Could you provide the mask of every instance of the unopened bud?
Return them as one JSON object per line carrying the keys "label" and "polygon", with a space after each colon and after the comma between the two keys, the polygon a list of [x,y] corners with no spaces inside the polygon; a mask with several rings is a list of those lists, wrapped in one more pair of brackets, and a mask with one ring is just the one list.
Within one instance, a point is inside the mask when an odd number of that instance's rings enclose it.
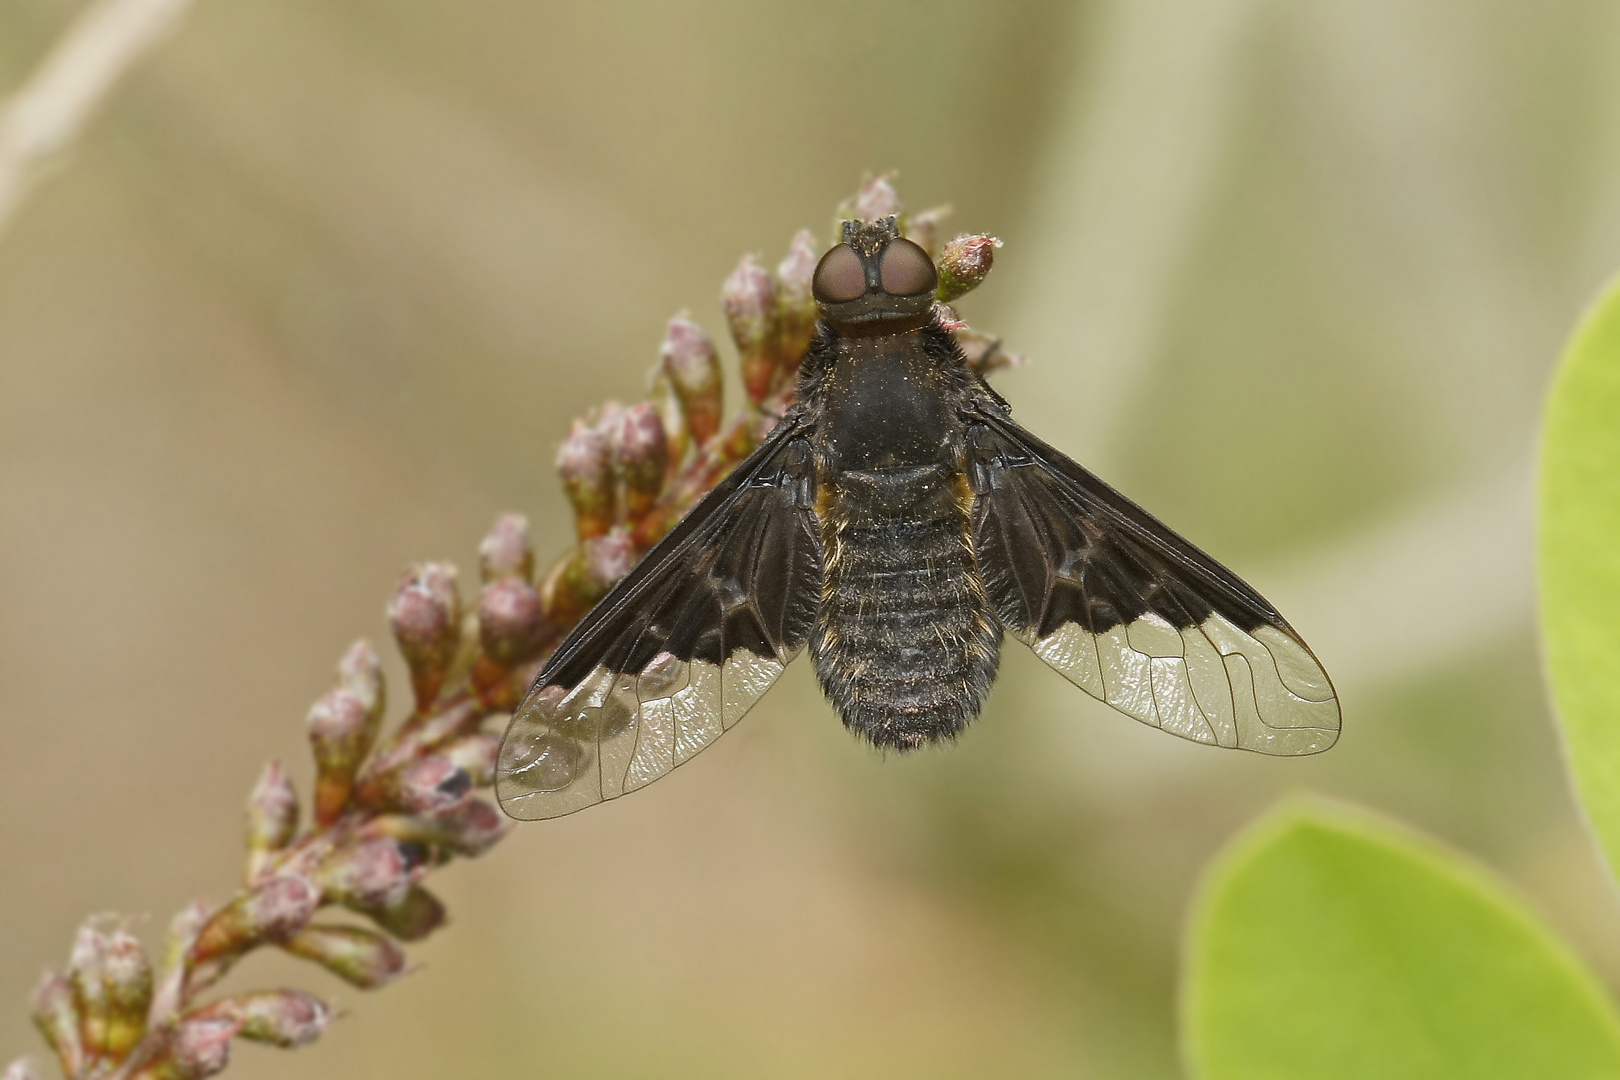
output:
{"label": "unopened bud", "polygon": [[356,775],[377,734],[377,728],[363,702],[345,688],[339,687],[329,692],[312,706],[307,718],[307,727],[316,768],[314,788],[314,817],[317,825],[325,827],[336,821],[346,807],[353,788]]}
{"label": "unopened bud", "polygon": [[409,667],[418,710],[426,711],[436,699],[449,669],[456,656],[461,638],[461,608],[454,567],[447,563],[432,562],[417,565],[407,571],[388,609],[388,616],[400,649]]}
{"label": "unopened bud", "polygon": [[375,838],[341,848],[327,859],[316,872],[317,881],[328,898],[361,911],[399,903],[418,877],[419,861],[394,840]]}
{"label": "unopened bud", "polygon": [[638,521],[650,510],[662,490],[669,457],[669,449],[663,422],[656,406],[650,402],[638,404],[623,410],[610,434],[614,466],[623,495],[622,506],[627,519],[632,522]]}
{"label": "unopened bud", "polygon": [[482,855],[507,834],[513,824],[485,801],[469,799],[456,806],[436,814],[411,816],[395,815],[381,815],[368,825],[368,831],[383,834],[403,842],[436,848],[448,853],[471,858]]}
{"label": "unopened bud", "polygon": [[910,217],[907,221],[904,234],[906,238],[919,245],[934,259],[938,256],[939,233],[942,222],[953,210],[948,204],[928,209]]}
{"label": "unopened bud", "polygon": [[171,921],[165,945],[162,976],[157,983],[149,1016],[149,1026],[165,1024],[172,1020],[180,1008],[186,987],[189,956],[199,934],[210,918],[211,909],[205,901],[197,900],[183,908]]}
{"label": "unopened bud", "polygon": [[330,1025],[332,1015],[328,1005],[311,995],[297,990],[284,989],[236,995],[219,1000],[187,1016],[182,1023],[192,1023],[206,1018],[236,1023],[238,1037],[283,1048],[295,1048],[312,1042]]}
{"label": "unopened bud", "polygon": [[492,783],[502,737],[494,732],[478,732],[446,745],[441,752],[444,756],[467,773],[475,787],[485,787]]}
{"label": "unopened bud", "polygon": [[444,923],[447,913],[442,903],[432,894],[420,886],[412,886],[400,897],[389,904],[363,909],[381,928],[399,940],[409,942],[421,940]]}
{"label": "unopened bud", "polygon": [[149,1075],[156,1080],[203,1080],[224,1070],[229,1062],[230,1042],[241,1028],[238,1021],[222,1017],[203,1016],[184,1019],[177,1024],[168,1042],[166,1058],[152,1069],[137,1075],[144,1077]]}
{"label": "unopened bud", "polygon": [[296,931],[306,923],[319,905],[321,894],[314,884],[300,876],[284,875],[269,879],[237,897],[211,916],[198,933],[190,951],[193,963],[230,959],[252,946],[268,940],[275,940]]}
{"label": "unopened bud", "polygon": [[462,698],[416,722],[394,742],[385,753],[377,756],[368,765],[366,776],[377,775],[397,767],[448,742],[479,729],[484,714],[473,700]]}
{"label": "unopened bud", "polygon": [[94,917],[79,928],[70,955],[69,975],[74,993],[75,1005],[80,1021],[80,1039],[86,1054],[93,1059],[106,1052],[109,1023],[109,1005],[106,992],[105,975],[107,940],[97,927]]}
{"label": "unopened bud", "polygon": [[584,545],[585,562],[591,576],[604,593],[630,572],[635,564],[637,555],[629,533],[622,529],[615,529],[608,534]]}
{"label": "unopened bud", "polygon": [[813,234],[808,230],[800,230],[792,239],[787,254],[776,269],[776,304],[779,336],[778,352],[785,379],[791,378],[810,343],[818,315],[818,306],[813,296],[812,281],[818,261]]}
{"label": "unopened bud", "polygon": [[[987,375],[998,370],[1020,366],[1026,362],[1026,357],[1021,354],[1009,352],[1002,348],[1001,340],[976,330],[959,320],[942,321],[941,325],[951,332],[969,367],[981,375]],[[950,311],[950,307],[939,305],[946,311]]]}
{"label": "unopened bud", "polygon": [[250,885],[261,876],[274,854],[286,848],[296,835],[299,813],[296,793],[279,762],[267,763],[251,793],[246,808],[247,827],[246,844],[248,855],[248,878]]}
{"label": "unopened bud", "polygon": [[498,578],[485,586],[480,596],[478,614],[480,642],[484,654],[504,667],[512,667],[536,656],[554,634],[546,618],[539,592],[526,579],[514,576]]}
{"label": "unopened bud", "polygon": [[490,804],[478,799],[469,799],[462,804],[436,816],[433,820],[445,829],[444,847],[456,854],[468,857],[477,857],[488,850],[509,832],[513,824]]}
{"label": "unopened bud", "polygon": [[449,808],[465,797],[472,785],[470,776],[442,754],[429,754],[409,761],[368,778],[360,793],[360,798],[370,806],[410,813],[430,813]]}
{"label": "unopened bud", "polygon": [[39,1080],[38,1076],[28,1058],[22,1057],[10,1062],[0,1074],[0,1080]]}
{"label": "unopened bud", "polygon": [[517,577],[527,581],[533,578],[534,556],[530,539],[528,519],[523,515],[514,513],[500,515],[480,544],[480,570],[483,581],[488,582],[507,577]]}
{"label": "unopened bud", "polygon": [[779,385],[781,373],[777,358],[777,327],[775,319],[775,284],[770,274],[756,263],[754,255],[746,255],[722,287],[721,301],[731,334],[740,354],[743,382],[750,401],[759,404]]}
{"label": "unopened bud", "polygon": [[939,300],[948,303],[976,288],[985,278],[993,266],[994,250],[1002,246],[1002,241],[992,236],[981,234],[959,236],[946,244],[937,261],[938,279],[936,294]]}
{"label": "unopened bud", "polygon": [[339,686],[347,690],[363,703],[371,716],[373,724],[380,725],[386,707],[385,688],[380,659],[371,643],[363,638],[352,644],[341,659],[337,670]]}
{"label": "unopened bud", "polygon": [[282,948],[293,954],[317,963],[344,980],[361,989],[375,989],[391,981],[404,971],[406,960],[403,950],[391,940],[370,930],[345,926],[308,926],[282,943]]}
{"label": "unopened bud", "polygon": [[679,404],[692,438],[700,448],[719,430],[723,401],[723,380],[717,351],[712,341],[699,325],[689,319],[684,311],[669,319],[661,351],[661,364]]}
{"label": "unopened bud", "polygon": [[852,208],[855,220],[866,222],[878,222],[891,216],[897,217],[904,213],[903,206],[892,183],[893,173],[882,173],[865,180],[854,199]]}
{"label": "unopened bud", "polygon": [[35,991],[31,1011],[34,1023],[57,1057],[64,1075],[71,1078],[79,1076],[86,1063],[86,1053],[82,1039],[81,1022],[73,984],[69,977],[59,972],[46,972]]}
{"label": "unopened bud", "polygon": [[106,1054],[120,1060],[138,1043],[146,1031],[147,1017],[154,990],[153,972],[144,951],[137,940],[121,928],[111,934],[107,941],[103,970],[107,1004],[108,1023],[106,1039]]}
{"label": "unopened bud", "polygon": [[634,564],[636,553],[635,541],[626,530],[616,527],[606,534],[586,541],[579,547],[561,557],[547,574],[540,589],[542,607],[549,621],[558,628],[570,627],[583,617]]}
{"label": "unopened bud", "polygon": [[589,420],[575,420],[558,452],[556,467],[575,516],[576,532],[581,541],[601,535],[611,528],[615,515],[615,503],[610,441],[606,432]]}

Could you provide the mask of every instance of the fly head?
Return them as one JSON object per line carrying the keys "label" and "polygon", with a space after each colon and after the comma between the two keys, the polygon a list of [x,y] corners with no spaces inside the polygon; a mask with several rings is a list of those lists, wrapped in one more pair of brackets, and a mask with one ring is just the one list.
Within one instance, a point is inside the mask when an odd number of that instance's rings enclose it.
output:
{"label": "fly head", "polygon": [[894,216],[877,222],[844,221],[842,242],[823,255],[813,277],[813,293],[824,321],[838,336],[853,337],[906,332],[921,327],[930,320],[938,276],[932,260],[920,246],[899,236]]}

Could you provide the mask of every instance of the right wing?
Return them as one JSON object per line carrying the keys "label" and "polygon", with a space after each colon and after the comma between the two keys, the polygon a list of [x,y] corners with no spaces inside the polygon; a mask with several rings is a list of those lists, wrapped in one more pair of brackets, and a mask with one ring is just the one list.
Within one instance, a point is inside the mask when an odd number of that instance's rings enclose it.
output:
{"label": "right wing", "polygon": [[1340,731],[1340,705],[1328,675],[1298,634],[1263,597],[1229,570],[1069,458],[1000,414],[986,411],[968,433],[970,478],[975,491],[974,543],[988,591],[1005,626],[1066,678],[1099,699],[1140,721],[1190,740],[1278,755],[1312,754],[1332,747]]}
{"label": "right wing", "polygon": [[813,511],[816,485],[807,424],[790,418],[697,505],[581,622],[548,660],[507,728],[498,761],[494,790],[505,813],[526,821],[561,816],[638,789],[683,763],[733,725],[767,689],[804,644],[819,604],[822,562],[819,526]]}

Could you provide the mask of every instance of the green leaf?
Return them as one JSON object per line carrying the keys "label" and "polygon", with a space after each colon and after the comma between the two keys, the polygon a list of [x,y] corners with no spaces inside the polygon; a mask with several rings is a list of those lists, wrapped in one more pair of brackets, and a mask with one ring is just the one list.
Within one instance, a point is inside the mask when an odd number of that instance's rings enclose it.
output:
{"label": "green leaf", "polygon": [[1565,353],[1549,400],[1541,462],[1538,548],[1541,607],[1547,666],[1577,791],[1613,872],[1620,871],[1620,282],[1616,282],[1587,314]]}
{"label": "green leaf", "polygon": [[1185,1048],[1192,1073],[1203,1080],[1420,1080],[1620,1077],[1620,1023],[1603,989],[1562,943],[1501,884],[1454,853],[1349,809],[1306,804],[1283,808],[1239,838],[1208,873],[1194,915],[1183,986]]}

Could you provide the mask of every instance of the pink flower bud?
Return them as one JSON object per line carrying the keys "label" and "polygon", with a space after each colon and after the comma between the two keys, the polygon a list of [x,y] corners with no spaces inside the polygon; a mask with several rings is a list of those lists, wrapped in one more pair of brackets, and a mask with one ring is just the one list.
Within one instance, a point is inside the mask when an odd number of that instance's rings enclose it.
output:
{"label": "pink flower bud", "polygon": [[989,273],[993,265],[995,249],[1002,247],[1002,241],[992,236],[977,234],[959,236],[946,244],[938,260],[938,284],[936,294],[941,301],[948,303],[977,287]]}
{"label": "pink flower bud", "polygon": [[366,639],[360,639],[353,643],[340,661],[338,668],[338,685],[352,694],[363,703],[372,718],[372,723],[380,725],[385,708],[385,689],[380,661],[374,648]]}
{"label": "pink flower bud", "polygon": [[375,989],[390,982],[404,971],[406,960],[403,950],[387,938],[375,932],[356,927],[340,926],[309,926],[281,944],[290,953],[318,963],[342,979],[361,989]]}
{"label": "pink flower bud", "polygon": [[442,754],[430,754],[404,763],[369,778],[362,787],[360,797],[367,805],[409,813],[431,813],[451,807],[463,799],[472,786],[470,776]]}
{"label": "pink flower bud", "polygon": [[546,617],[539,592],[525,579],[513,576],[497,578],[485,586],[480,596],[478,614],[480,642],[484,655],[508,669],[535,657],[555,634]]}
{"label": "pink flower bud", "polygon": [[527,581],[533,578],[534,556],[530,540],[528,519],[520,514],[508,513],[499,516],[480,544],[480,570],[483,581],[490,582],[507,577],[516,577]]}
{"label": "pink flower bud", "polygon": [[411,816],[395,815],[382,815],[368,825],[368,831],[386,835],[404,843],[421,845],[464,857],[478,857],[507,834],[512,824],[489,804],[477,799],[468,799],[454,807],[436,814]]}
{"label": "pink flower bud", "polygon": [[612,526],[615,516],[615,503],[610,441],[606,432],[588,420],[576,420],[558,451],[556,467],[575,515],[576,532],[581,541],[601,535]]}
{"label": "pink flower bud", "polygon": [[222,1071],[229,1063],[229,1043],[241,1027],[238,1021],[221,1017],[184,1018],[176,1027],[167,1045],[167,1060],[152,1073],[163,1080],[203,1080]]}
{"label": "pink flower bud", "polygon": [[460,805],[435,816],[435,820],[445,829],[444,847],[458,855],[475,858],[487,851],[510,831],[513,822],[505,818],[490,804],[478,799],[469,799]]}
{"label": "pink flower bud", "polygon": [[33,1068],[31,1062],[25,1057],[13,1060],[0,1074],[0,1080],[39,1080],[38,1075]]}
{"label": "pink flower bud", "polygon": [[312,706],[307,718],[307,727],[316,768],[314,792],[314,815],[317,825],[324,827],[336,821],[348,803],[356,775],[379,730],[364,703],[346,688],[338,687],[321,698]]}
{"label": "pink flower bud", "polygon": [[864,181],[853,202],[853,213],[856,220],[867,222],[877,222],[891,216],[897,217],[903,213],[903,206],[892,183],[893,173],[881,173]]}
{"label": "pink flower bud", "polygon": [[313,914],[321,900],[321,894],[314,884],[300,876],[284,875],[269,879],[237,897],[219,910],[203,925],[190,949],[192,963],[231,959],[247,949],[262,942],[282,938],[302,927]]}
{"label": "pink flower bud", "polygon": [[641,403],[623,410],[610,434],[613,463],[622,494],[621,506],[629,522],[638,521],[652,508],[662,490],[669,458],[669,448],[662,419],[655,404]]}
{"label": "pink flower bud", "polygon": [[166,1024],[177,1015],[186,986],[189,956],[199,934],[211,917],[211,908],[206,902],[199,900],[187,905],[171,921],[165,946],[162,978],[158,980],[149,1014],[149,1025]]}
{"label": "pink flower bud", "polygon": [[475,702],[464,698],[424,717],[418,717],[385,752],[374,757],[367,765],[362,783],[371,783],[371,778],[400,767],[405,763],[448,742],[479,729],[484,714]]}
{"label": "pink flower bud", "polygon": [[542,579],[539,589],[542,607],[548,622],[562,629],[568,628],[575,624],[603,594],[597,590],[587,571],[583,547],[576,547],[559,557]]}
{"label": "pink flower bud", "polygon": [[633,566],[637,556],[636,544],[631,535],[620,526],[604,535],[591,539],[560,557],[547,573],[540,587],[541,604],[549,624],[560,629],[571,628]]}
{"label": "pink flower bud", "polygon": [[81,1021],[72,980],[61,972],[47,972],[34,992],[31,1014],[34,1023],[56,1055],[66,1077],[77,1077],[85,1066],[87,1057],[81,1034]]}
{"label": "pink flower bud", "polygon": [[284,989],[236,995],[219,1000],[189,1015],[182,1023],[194,1023],[205,1019],[220,1020],[236,1024],[238,1037],[283,1048],[296,1048],[310,1043],[328,1027],[333,1017],[327,1004],[302,991]]}
{"label": "pink flower bud", "polygon": [[389,904],[364,910],[381,928],[399,940],[408,942],[421,940],[444,923],[447,913],[442,903],[431,893],[419,886],[412,886],[401,897]]}
{"label": "pink flower bud", "polygon": [[398,842],[378,837],[342,848],[332,854],[317,871],[316,877],[326,896],[334,901],[362,910],[398,904],[418,877],[419,865]]}
{"label": "pink flower bud", "polygon": [[693,439],[701,447],[719,430],[723,399],[723,380],[717,351],[712,341],[699,325],[689,319],[684,311],[669,319],[660,352],[662,368],[675,394]]}
{"label": "pink flower bud", "polygon": [[296,835],[299,813],[296,793],[279,762],[268,762],[250,794],[246,809],[247,825],[246,845],[249,858],[249,884],[257,881],[270,861],[269,857],[287,847]]}
{"label": "pink flower bud", "polygon": [[108,1011],[108,1023],[105,1049],[109,1056],[121,1060],[145,1035],[148,1011],[153,997],[154,981],[151,966],[139,942],[121,928],[112,933],[107,941],[103,971]]}
{"label": "pink flower bud", "polygon": [[603,594],[627,574],[635,565],[637,553],[629,533],[622,529],[615,528],[606,535],[587,542],[583,547],[586,568],[589,576]]}
{"label": "pink flower bud", "polygon": [[461,608],[454,567],[447,563],[422,563],[408,570],[388,608],[388,616],[400,649],[410,669],[418,711],[426,711],[437,698],[447,672],[457,653],[461,638]]}
{"label": "pink flower bud", "polygon": [[[942,320],[941,325],[952,333],[970,368],[982,375],[986,375],[998,370],[1020,366],[1027,361],[1024,355],[1004,350],[1000,339],[975,330],[959,320],[947,322]],[[940,305],[943,310],[950,311],[948,307]]]}
{"label": "pink flower bud", "polygon": [[938,257],[939,230],[943,220],[953,211],[949,205],[943,205],[926,210],[912,216],[907,220],[904,232],[905,237],[922,247],[932,259]]}
{"label": "pink flower bud", "polygon": [[70,954],[69,975],[73,989],[76,1009],[80,1019],[80,1039],[87,1057],[101,1057],[106,1052],[109,1021],[109,1005],[106,992],[105,969],[108,941],[95,924],[100,920],[92,918],[79,928]]}
{"label": "pink flower bud", "polygon": [[812,278],[819,259],[812,234],[807,230],[800,230],[792,239],[788,252],[776,270],[776,299],[779,333],[778,352],[783,368],[783,381],[790,380],[810,343],[818,315],[818,307],[812,292]]}
{"label": "pink flower bud", "polygon": [[744,385],[750,400],[756,404],[761,402],[781,383],[781,373],[777,358],[778,335],[776,321],[775,284],[770,274],[756,263],[754,255],[746,255],[722,286],[721,301],[731,334],[740,354]]}

